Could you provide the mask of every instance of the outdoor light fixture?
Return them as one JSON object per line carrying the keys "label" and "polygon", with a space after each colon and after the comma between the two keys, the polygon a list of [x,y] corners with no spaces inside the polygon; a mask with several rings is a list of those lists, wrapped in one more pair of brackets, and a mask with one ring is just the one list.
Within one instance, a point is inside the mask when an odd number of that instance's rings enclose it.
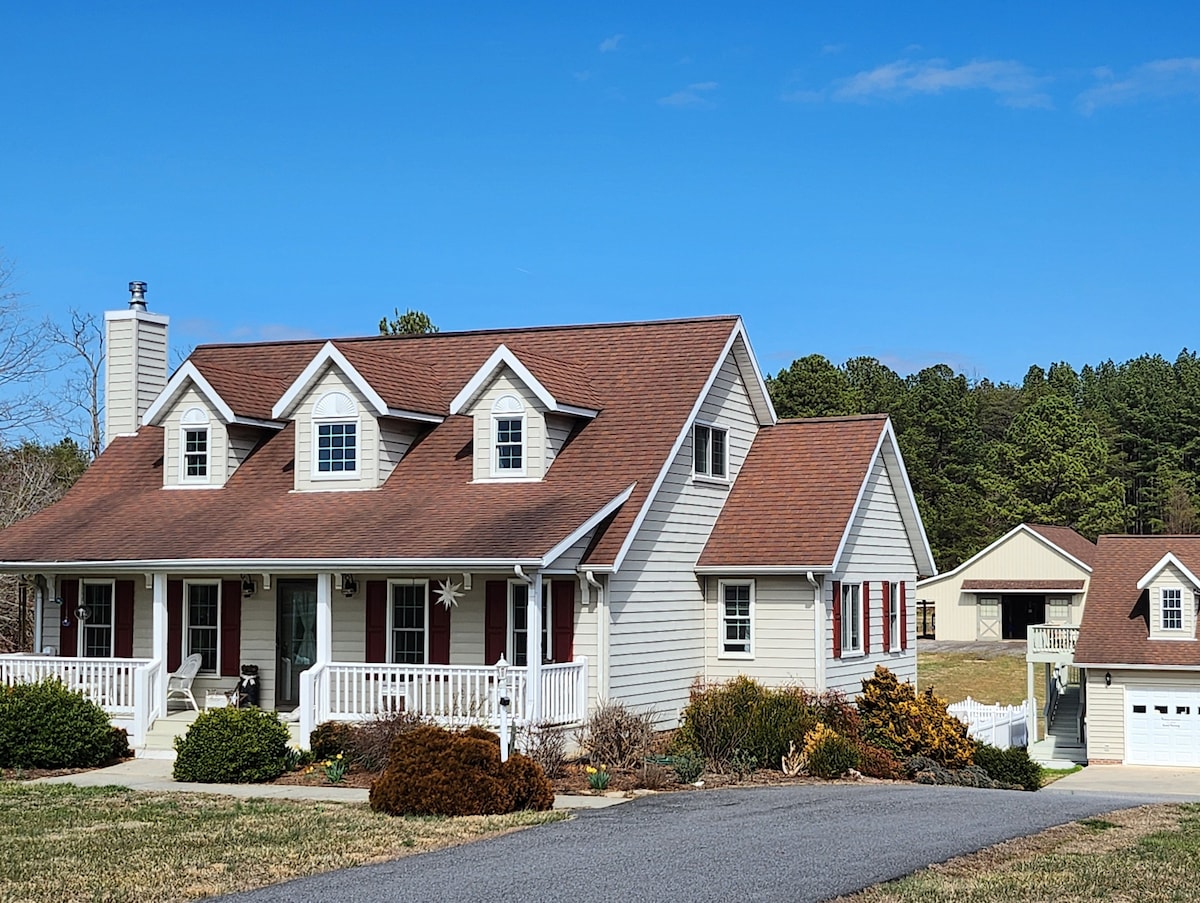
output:
{"label": "outdoor light fixture", "polygon": [[1104,680],[1105,680],[1105,687],[1111,687],[1112,679],[1111,672],[1106,672]]}
{"label": "outdoor light fixture", "polygon": [[251,597],[256,591],[256,585],[249,575],[242,575],[241,584],[241,589],[243,597]]}
{"label": "outdoor light fixture", "polygon": [[358,590],[358,584],[351,574],[344,574],[340,576],[343,595],[348,598],[354,596]]}

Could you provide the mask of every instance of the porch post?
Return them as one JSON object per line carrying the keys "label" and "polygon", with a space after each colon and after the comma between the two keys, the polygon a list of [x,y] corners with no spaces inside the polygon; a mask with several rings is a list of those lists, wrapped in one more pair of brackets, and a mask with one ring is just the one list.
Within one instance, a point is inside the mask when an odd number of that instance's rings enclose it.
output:
{"label": "porch post", "polygon": [[332,595],[333,573],[319,573],[317,577],[316,641],[317,663],[326,664],[332,660]]}
{"label": "porch post", "polygon": [[167,662],[168,627],[167,608],[167,577],[165,573],[155,572],[153,576],[152,627],[152,659],[160,662],[161,672],[165,676],[157,684],[157,699],[152,701],[151,707],[163,715],[167,713]]}
{"label": "porch post", "polygon": [[543,656],[542,641],[543,607],[543,582],[542,573],[539,569],[534,575],[527,610],[528,614],[527,665],[527,714],[530,726],[539,724],[542,719],[542,666]]}

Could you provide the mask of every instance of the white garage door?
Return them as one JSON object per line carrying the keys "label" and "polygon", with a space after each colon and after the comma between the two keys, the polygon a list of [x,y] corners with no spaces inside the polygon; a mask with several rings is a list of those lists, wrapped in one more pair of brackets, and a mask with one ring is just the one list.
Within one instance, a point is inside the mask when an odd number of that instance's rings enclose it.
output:
{"label": "white garage door", "polygon": [[1130,689],[1126,691],[1126,711],[1127,753],[1126,760],[1127,764],[1156,765],[1200,766],[1200,690],[1173,690],[1159,691]]}

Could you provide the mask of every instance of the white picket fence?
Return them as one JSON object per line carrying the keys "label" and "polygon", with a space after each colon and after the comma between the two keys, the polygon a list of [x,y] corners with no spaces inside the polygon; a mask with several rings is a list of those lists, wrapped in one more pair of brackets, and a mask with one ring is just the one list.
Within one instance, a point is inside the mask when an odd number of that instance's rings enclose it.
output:
{"label": "white picket fence", "polygon": [[965,700],[948,706],[949,713],[965,723],[972,738],[1002,749],[1028,746],[1028,700],[1018,706],[990,705],[978,702],[969,697]]}

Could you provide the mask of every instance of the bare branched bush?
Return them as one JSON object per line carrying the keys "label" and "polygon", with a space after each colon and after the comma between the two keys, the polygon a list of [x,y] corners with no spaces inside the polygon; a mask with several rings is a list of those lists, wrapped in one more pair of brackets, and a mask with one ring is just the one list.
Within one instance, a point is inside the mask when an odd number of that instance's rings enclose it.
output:
{"label": "bare branched bush", "polygon": [[610,768],[632,768],[642,765],[654,739],[653,721],[655,715],[650,711],[635,711],[618,702],[603,702],[593,713],[586,723],[577,733],[577,741],[581,749],[586,751],[589,759],[593,765],[605,764]]}
{"label": "bare branched bush", "polygon": [[518,748],[522,749],[523,753],[538,764],[549,779],[561,776],[566,760],[566,732],[564,728],[542,724],[535,726],[526,726],[518,730]]}

